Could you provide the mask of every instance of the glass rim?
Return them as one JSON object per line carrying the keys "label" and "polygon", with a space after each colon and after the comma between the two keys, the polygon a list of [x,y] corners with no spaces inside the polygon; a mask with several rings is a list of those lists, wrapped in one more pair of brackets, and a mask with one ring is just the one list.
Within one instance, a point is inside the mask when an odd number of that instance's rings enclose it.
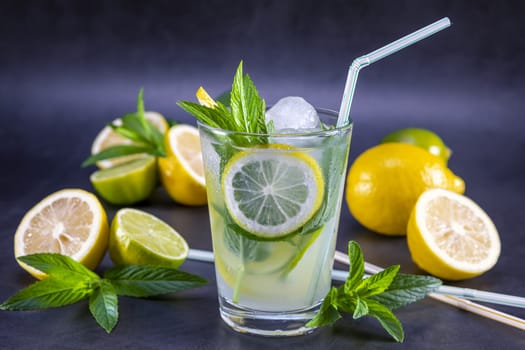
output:
{"label": "glass rim", "polygon": [[[309,132],[293,133],[258,133],[239,131],[234,131],[211,126],[201,121],[197,120],[197,125],[218,134],[229,135],[237,135],[247,137],[257,137],[288,138],[319,136],[329,136],[352,130],[353,125],[353,121],[350,117],[347,124],[339,127],[335,126],[332,128],[324,130],[318,130]],[[317,112],[332,116],[336,122],[338,116],[338,112],[332,109],[320,108],[315,108]]]}

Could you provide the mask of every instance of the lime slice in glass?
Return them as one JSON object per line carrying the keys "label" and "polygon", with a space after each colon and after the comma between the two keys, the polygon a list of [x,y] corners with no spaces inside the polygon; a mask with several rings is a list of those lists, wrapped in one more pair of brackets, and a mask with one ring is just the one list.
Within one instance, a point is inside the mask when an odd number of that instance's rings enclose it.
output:
{"label": "lime slice in glass", "polygon": [[268,147],[240,152],[230,159],[225,168],[222,178],[222,188],[226,205],[229,213],[232,218],[240,227],[259,239],[278,240],[298,229],[311,219],[321,205],[324,193],[324,182],[322,172],[315,159],[303,152],[298,152],[289,146],[279,145],[268,145]]}
{"label": "lime slice in glass", "polygon": [[157,176],[157,169],[156,158],[152,156],[146,156],[120,165],[97,171],[91,175],[90,180],[97,193],[109,203],[120,205],[127,205],[139,202],[147,198],[156,186]]}
{"label": "lime slice in glass", "polygon": [[111,226],[109,242],[109,250],[110,256],[113,262],[118,265],[123,264],[142,264],[178,268],[185,260],[189,251],[188,245],[182,236],[166,223],[151,214],[135,209],[126,208],[118,211],[113,220]]}

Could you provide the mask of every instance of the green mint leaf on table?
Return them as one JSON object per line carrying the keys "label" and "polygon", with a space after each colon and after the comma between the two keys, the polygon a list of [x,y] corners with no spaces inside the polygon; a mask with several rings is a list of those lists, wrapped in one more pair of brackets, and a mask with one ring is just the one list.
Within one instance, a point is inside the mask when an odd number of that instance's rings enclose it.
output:
{"label": "green mint leaf on table", "polygon": [[82,163],[81,167],[92,165],[101,160],[109,159],[128,155],[145,153],[160,157],[165,157],[166,153],[164,143],[164,135],[151,123],[145,118],[143,96],[143,88],[138,92],[137,103],[137,111],[134,113],[129,113],[122,116],[120,125],[108,124],[116,133],[132,141],[131,145],[118,145],[107,148],[89,157]]}
{"label": "green mint leaf on table", "polygon": [[90,283],[86,283],[86,279],[80,279],[76,277],[69,277],[61,274],[57,277],[51,276],[45,279],[34,283],[11,297],[0,305],[0,308],[4,310],[34,310],[58,307],[72,304],[86,298],[92,291]]}
{"label": "green mint leaf on table", "polygon": [[97,288],[94,289],[91,294],[89,300],[89,310],[99,325],[105,329],[109,334],[118,322],[118,297],[115,289],[109,281],[102,280]]}
{"label": "green mint leaf on table", "polygon": [[399,266],[395,265],[369,277],[363,279],[364,273],[364,258],[360,247],[355,241],[349,241],[348,253],[350,264],[348,278],[342,286],[332,288],[325,298],[318,313],[306,326],[315,327],[330,325],[342,317],[340,312],[351,313],[354,319],[368,315],[377,319],[385,330],[398,342],[402,342],[404,338],[404,333],[401,323],[392,312],[392,310],[421,299],[438,288],[441,284],[440,280],[435,277],[399,274]]}
{"label": "green mint leaf on table", "polygon": [[118,266],[105,272],[104,278],[111,282],[118,295],[136,297],[145,297],[176,292],[205,285],[208,281],[197,276],[181,271],[175,269],[156,266],[140,265],[127,265],[123,266]]}
{"label": "green mint leaf on table", "polygon": [[95,273],[69,257],[58,254],[40,253],[17,258],[23,262],[48,274],[47,278],[36,282],[7,299],[4,303],[0,304],[0,310],[33,310],[59,307],[67,305],[89,298],[89,310],[99,325],[109,333],[115,326],[118,320],[118,295],[136,297],[145,297],[162,294],[172,293],[187,289],[201,286],[207,283],[205,279],[179,270],[161,267],[144,265],[132,265],[118,266],[107,271],[102,279]]}
{"label": "green mint leaf on table", "polygon": [[100,277],[92,271],[68,256],[52,253],[41,253],[37,254],[33,254],[19,257],[17,259],[28,265],[29,265],[47,274],[52,274],[55,276],[59,274],[63,275],[67,275],[68,278],[77,278],[80,280],[84,280],[91,281],[96,280]]}

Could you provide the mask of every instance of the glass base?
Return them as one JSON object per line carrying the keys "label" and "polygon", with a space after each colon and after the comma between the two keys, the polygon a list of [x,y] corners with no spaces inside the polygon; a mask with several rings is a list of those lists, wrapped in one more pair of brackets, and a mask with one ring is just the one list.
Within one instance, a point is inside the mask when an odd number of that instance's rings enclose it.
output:
{"label": "glass base", "polygon": [[223,320],[227,324],[234,330],[241,333],[246,333],[272,337],[281,337],[302,335],[312,333],[317,327],[306,327],[306,325],[316,314],[320,310],[321,303],[307,309],[281,312],[272,312],[241,308],[233,304],[220,296],[219,300],[220,308],[220,313]]}

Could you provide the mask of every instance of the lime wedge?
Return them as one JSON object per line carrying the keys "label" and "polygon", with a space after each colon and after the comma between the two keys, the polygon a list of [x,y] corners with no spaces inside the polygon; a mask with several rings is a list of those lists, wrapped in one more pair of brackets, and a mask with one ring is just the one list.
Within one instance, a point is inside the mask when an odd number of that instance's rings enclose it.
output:
{"label": "lime wedge", "polygon": [[118,211],[113,220],[111,226],[109,242],[109,250],[110,256],[113,262],[118,265],[123,264],[142,264],[177,268],[184,262],[188,254],[189,248],[184,238],[165,222],[150,214],[136,209],[125,208]]}
{"label": "lime wedge", "polygon": [[222,178],[222,188],[228,211],[232,218],[240,227],[259,239],[268,240],[277,240],[293,232],[310,220],[320,207],[324,194],[324,182],[322,172],[316,160],[304,152],[299,152],[290,146],[273,144],[266,147],[240,152],[230,159],[225,168]]}
{"label": "lime wedge", "polygon": [[157,171],[156,158],[152,156],[146,156],[120,165],[97,171],[91,175],[90,179],[93,186],[100,196],[110,203],[120,205],[126,205],[139,202],[147,198],[156,186],[157,176]]}

